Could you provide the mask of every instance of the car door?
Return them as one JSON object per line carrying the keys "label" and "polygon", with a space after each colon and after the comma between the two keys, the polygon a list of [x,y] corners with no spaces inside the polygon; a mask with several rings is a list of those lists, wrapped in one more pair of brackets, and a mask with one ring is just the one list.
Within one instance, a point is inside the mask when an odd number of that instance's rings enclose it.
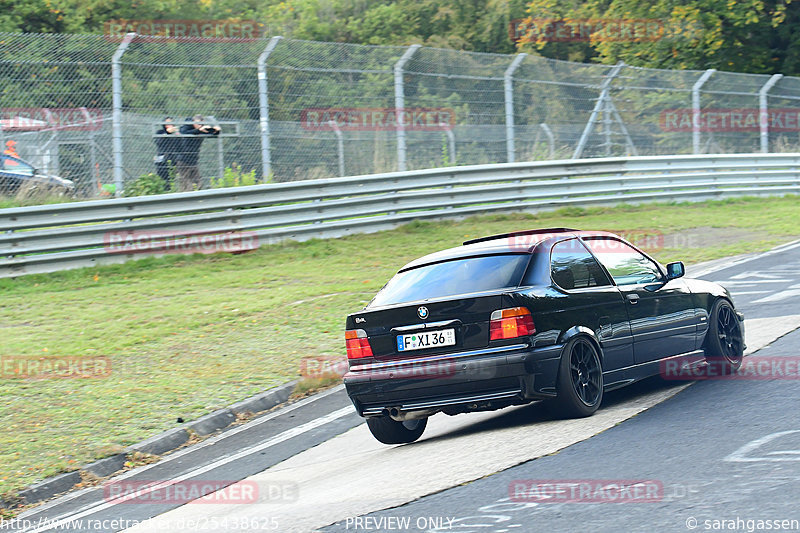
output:
{"label": "car door", "polygon": [[555,286],[566,294],[561,312],[564,316],[560,320],[563,325],[585,325],[594,330],[603,350],[604,358],[604,371],[611,371],[627,367],[633,364],[632,340],[628,317],[623,299],[618,291],[600,265],[579,239],[572,238],[555,243],[551,251],[551,278]]}
{"label": "car door", "polygon": [[693,351],[696,339],[696,321],[692,296],[687,284],[681,279],[668,280],[657,264],[641,252],[620,240],[609,237],[586,237],[584,241],[597,259],[610,274],[624,298],[634,342],[634,362],[643,363]]}

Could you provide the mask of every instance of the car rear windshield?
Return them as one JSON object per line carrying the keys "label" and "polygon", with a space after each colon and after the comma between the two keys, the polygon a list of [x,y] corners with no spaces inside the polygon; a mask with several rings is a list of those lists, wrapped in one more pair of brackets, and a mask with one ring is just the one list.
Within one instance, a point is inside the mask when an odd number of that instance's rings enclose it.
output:
{"label": "car rear windshield", "polygon": [[508,254],[465,258],[427,265],[401,272],[392,278],[373,300],[369,306],[379,306],[472,293],[496,290],[518,286],[531,255],[525,254]]}

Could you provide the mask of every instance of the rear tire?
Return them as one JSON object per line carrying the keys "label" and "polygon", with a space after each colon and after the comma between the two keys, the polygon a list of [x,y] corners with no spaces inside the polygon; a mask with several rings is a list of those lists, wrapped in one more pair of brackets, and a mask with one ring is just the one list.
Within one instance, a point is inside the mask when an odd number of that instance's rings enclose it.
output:
{"label": "rear tire", "polygon": [[744,345],[741,326],[732,305],[726,300],[720,299],[715,302],[710,315],[709,328],[704,345],[705,356],[708,364],[712,366],[715,374],[727,375],[735,373],[742,365]]}
{"label": "rear tire", "polygon": [[599,408],[603,397],[603,383],[602,368],[598,351],[594,344],[587,337],[575,337],[569,341],[562,352],[557,381],[557,397],[550,402],[551,409],[557,415],[564,418],[578,418],[590,416]]}
{"label": "rear tire", "polygon": [[367,424],[370,431],[375,438],[382,443],[387,444],[403,444],[413,442],[420,438],[426,427],[427,423],[427,418],[409,420],[401,422],[393,419],[387,416],[375,417],[367,418]]}

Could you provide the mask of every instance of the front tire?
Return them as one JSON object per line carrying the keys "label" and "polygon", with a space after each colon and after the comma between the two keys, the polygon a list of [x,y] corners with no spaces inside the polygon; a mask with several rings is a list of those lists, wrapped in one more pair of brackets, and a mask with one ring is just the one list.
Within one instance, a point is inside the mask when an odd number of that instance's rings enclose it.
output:
{"label": "front tire", "polygon": [[742,365],[744,345],[742,331],[740,324],[732,305],[727,300],[721,299],[715,302],[710,315],[709,328],[705,341],[704,349],[707,362],[714,370],[723,375],[734,374]]}
{"label": "front tire", "polygon": [[382,443],[387,444],[404,444],[413,442],[420,438],[426,427],[427,423],[427,418],[402,421],[397,421],[387,416],[374,417],[367,418],[367,424],[370,431],[375,438]]}
{"label": "front tire", "polygon": [[557,381],[557,396],[553,401],[551,405],[556,414],[565,418],[578,418],[590,416],[598,409],[602,401],[603,393],[603,381],[602,368],[598,351],[594,344],[587,337],[575,337],[569,341],[562,352]]}

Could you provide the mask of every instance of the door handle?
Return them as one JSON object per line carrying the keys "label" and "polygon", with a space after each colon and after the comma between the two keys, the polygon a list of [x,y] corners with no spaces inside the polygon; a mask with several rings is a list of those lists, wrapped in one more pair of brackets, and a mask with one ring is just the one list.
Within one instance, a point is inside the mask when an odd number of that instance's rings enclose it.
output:
{"label": "door handle", "polygon": [[632,304],[637,304],[639,300],[639,295],[634,293],[635,294],[627,294],[626,297],[628,301]]}

